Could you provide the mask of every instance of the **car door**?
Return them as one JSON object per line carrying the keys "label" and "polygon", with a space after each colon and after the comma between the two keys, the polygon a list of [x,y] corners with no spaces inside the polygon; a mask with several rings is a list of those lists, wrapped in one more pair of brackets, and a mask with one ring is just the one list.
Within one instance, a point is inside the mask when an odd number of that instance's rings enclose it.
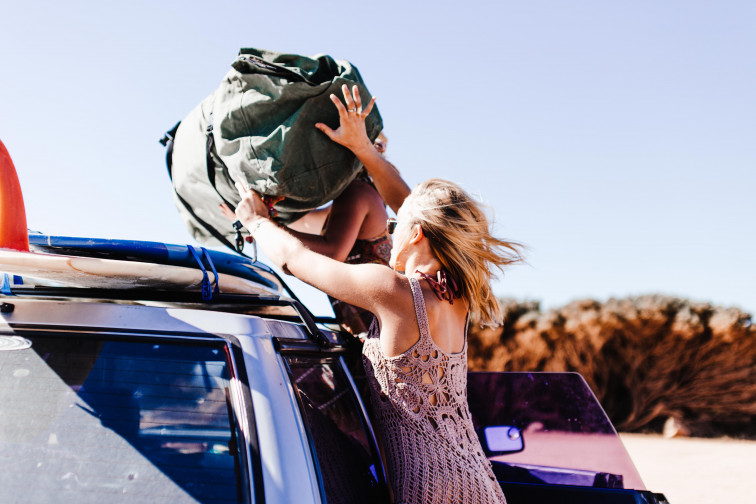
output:
{"label": "car door", "polygon": [[468,374],[468,399],[476,431],[510,504],[533,502],[620,503],[666,503],[665,496],[648,492],[613,426],[583,378],[578,373],[498,373],[476,372]]}

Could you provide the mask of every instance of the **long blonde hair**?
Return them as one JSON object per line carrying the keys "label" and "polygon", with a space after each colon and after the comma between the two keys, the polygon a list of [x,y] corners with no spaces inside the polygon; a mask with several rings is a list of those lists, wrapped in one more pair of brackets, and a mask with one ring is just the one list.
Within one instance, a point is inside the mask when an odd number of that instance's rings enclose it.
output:
{"label": "long blonde hair", "polygon": [[419,224],[428,238],[432,249],[441,264],[455,280],[460,290],[460,296],[469,303],[471,315],[485,324],[501,322],[501,309],[491,289],[491,280],[495,277],[494,268],[500,269],[523,260],[521,252],[524,247],[519,243],[503,240],[492,236],[487,218],[480,203],[471,198],[461,187],[452,182],[440,179],[430,179],[415,187],[405,202],[409,216],[413,224]]}

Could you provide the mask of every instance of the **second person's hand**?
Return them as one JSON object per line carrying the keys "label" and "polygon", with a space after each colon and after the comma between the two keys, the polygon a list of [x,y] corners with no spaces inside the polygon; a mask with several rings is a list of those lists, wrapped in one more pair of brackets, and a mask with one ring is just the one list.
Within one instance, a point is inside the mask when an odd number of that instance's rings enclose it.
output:
{"label": "second person's hand", "polygon": [[[236,207],[235,216],[251,233],[265,220],[269,220],[269,207],[257,193],[245,185],[236,181],[235,185],[242,199]],[[223,212],[229,219],[234,219],[234,214],[226,207]]]}
{"label": "second person's hand", "polygon": [[367,106],[363,109],[358,87],[353,85],[351,93],[347,85],[342,85],[342,91],[344,98],[344,104],[334,93],[329,96],[338,110],[340,122],[339,127],[335,130],[322,123],[316,123],[315,127],[322,131],[333,141],[351,150],[358,157],[361,151],[374,148],[366,133],[365,120],[372,110],[376,99],[373,96]]}

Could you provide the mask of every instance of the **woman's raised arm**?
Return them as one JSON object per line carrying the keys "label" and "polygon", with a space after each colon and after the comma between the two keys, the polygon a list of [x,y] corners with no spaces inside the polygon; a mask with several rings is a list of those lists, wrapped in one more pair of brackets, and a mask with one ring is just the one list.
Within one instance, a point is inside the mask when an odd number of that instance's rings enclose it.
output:
{"label": "woman's raised arm", "polygon": [[320,234],[322,231],[332,208],[330,205],[325,207],[316,209],[309,212],[297,220],[287,225],[289,229],[303,233],[312,234]]}
{"label": "woman's raised arm", "polygon": [[356,179],[334,200],[323,235],[303,232],[289,228],[293,235],[301,240],[305,246],[314,251],[340,261],[345,261],[359,236],[363,226],[370,223],[370,229],[377,230],[370,238],[374,238],[377,234],[385,230],[386,213],[383,201],[375,190],[365,182]]}
{"label": "woman's raised arm", "polygon": [[357,86],[354,87],[351,93],[345,84],[342,88],[346,107],[336,95],[331,95],[331,99],[338,110],[340,121],[339,129],[334,130],[322,123],[314,124],[317,128],[324,132],[331,140],[350,149],[364,165],[384,201],[396,212],[410,193],[410,189],[394,166],[383,158],[377,151],[367,136],[365,125],[365,118],[371,111],[375,102],[374,96],[367,106],[363,109]]}
{"label": "woman's raised arm", "polygon": [[406,290],[406,280],[390,268],[375,264],[346,264],[310,250],[302,241],[285,228],[279,226],[268,217],[268,208],[257,193],[236,183],[242,199],[236,209],[236,216],[255,238],[267,257],[285,272],[294,276],[333,297],[373,312],[380,318],[382,313],[393,311],[396,303],[397,293]]}

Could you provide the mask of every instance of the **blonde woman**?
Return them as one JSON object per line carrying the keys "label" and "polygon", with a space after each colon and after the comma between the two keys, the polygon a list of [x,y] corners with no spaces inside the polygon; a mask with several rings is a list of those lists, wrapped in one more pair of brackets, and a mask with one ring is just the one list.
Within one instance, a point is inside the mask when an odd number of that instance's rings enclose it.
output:
{"label": "blonde woman", "polygon": [[239,187],[242,200],[235,213],[265,251],[283,270],[338,299],[373,312],[376,318],[364,346],[363,357],[370,386],[375,425],[386,457],[389,481],[395,503],[469,503],[506,502],[473,429],[466,396],[466,331],[469,314],[477,314],[484,322],[497,320],[500,310],[489,285],[494,270],[519,260],[518,245],[492,237],[485,214],[477,203],[454,183],[437,179],[424,182],[410,191],[396,171],[382,159],[364,134],[364,118],[371,110],[374,100],[363,110],[356,90],[344,90],[345,103],[332,96],[342,121],[337,131],[318,125],[331,139],[351,149],[365,165],[385,201],[398,210],[396,219],[389,219],[387,225],[394,238],[389,267],[373,264],[346,264],[318,254],[268,218],[267,208],[257,194],[244,187]]}

